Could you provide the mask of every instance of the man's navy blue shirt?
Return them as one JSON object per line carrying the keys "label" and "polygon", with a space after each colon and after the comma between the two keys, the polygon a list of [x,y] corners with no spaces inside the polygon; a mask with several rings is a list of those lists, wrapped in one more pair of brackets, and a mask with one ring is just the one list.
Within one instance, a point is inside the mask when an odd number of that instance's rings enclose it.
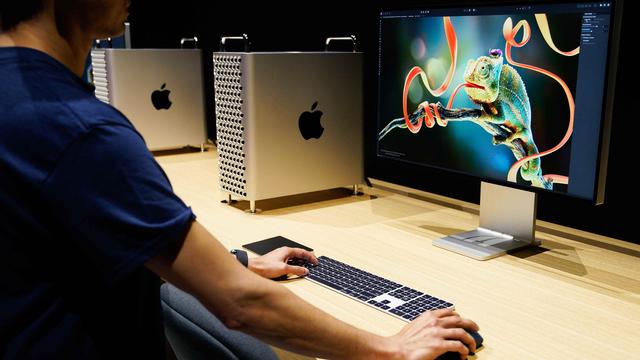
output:
{"label": "man's navy blue shirt", "polygon": [[147,149],[141,136],[120,112],[96,99],[90,88],[58,61],[39,51],[23,48],[0,48],[0,358],[153,358],[161,354],[163,345],[157,278],[144,268],[143,263],[168,246],[182,241],[194,216],[190,209],[174,194],[166,176]]}

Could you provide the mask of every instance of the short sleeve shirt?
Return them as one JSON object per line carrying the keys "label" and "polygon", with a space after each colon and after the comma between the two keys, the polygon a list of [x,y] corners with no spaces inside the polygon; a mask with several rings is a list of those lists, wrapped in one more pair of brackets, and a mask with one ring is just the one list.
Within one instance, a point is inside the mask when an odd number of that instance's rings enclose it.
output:
{"label": "short sleeve shirt", "polygon": [[194,217],[192,211],[174,193],[167,177],[148,150],[143,139],[124,115],[112,107],[96,99],[91,89],[59,62],[42,52],[25,48],[0,48],[0,358],[152,358],[161,354],[163,348],[158,288],[159,280],[144,268],[143,263],[168,246],[183,240]]}

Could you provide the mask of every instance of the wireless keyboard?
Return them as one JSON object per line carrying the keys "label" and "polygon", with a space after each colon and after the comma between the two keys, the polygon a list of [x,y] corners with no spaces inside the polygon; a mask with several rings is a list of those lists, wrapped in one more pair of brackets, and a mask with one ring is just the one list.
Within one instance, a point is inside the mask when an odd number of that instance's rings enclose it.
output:
{"label": "wireless keyboard", "polygon": [[309,273],[305,278],[311,281],[327,287],[353,299],[364,303],[377,309],[390,314],[405,321],[410,321],[416,318],[425,311],[448,308],[452,308],[453,304],[416,290],[356,268],[325,256],[318,257],[319,265],[314,266],[308,263],[303,265],[309,269]]}

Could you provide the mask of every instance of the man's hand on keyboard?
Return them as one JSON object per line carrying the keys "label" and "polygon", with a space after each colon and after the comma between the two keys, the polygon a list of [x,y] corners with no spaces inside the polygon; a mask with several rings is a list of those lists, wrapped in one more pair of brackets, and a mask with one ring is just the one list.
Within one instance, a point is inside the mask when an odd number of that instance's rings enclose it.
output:
{"label": "man's hand on keyboard", "polygon": [[457,352],[461,353],[461,359],[465,359],[470,352],[475,352],[476,348],[474,339],[463,329],[478,331],[479,327],[476,323],[468,319],[461,318],[453,309],[442,309],[440,310],[430,311],[426,312],[407,325],[396,335],[392,337],[401,347],[404,359],[433,359],[447,352]]}
{"label": "man's hand on keyboard", "polygon": [[288,260],[293,258],[305,260],[313,264],[319,264],[316,256],[311,252],[299,248],[281,247],[266,254],[259,257],[249,259],[248,268],[255,273],[266,278],[275,278],[289,274],[300,276],[306,275],[308,271],[305,267],[292,265],[287,263]]}

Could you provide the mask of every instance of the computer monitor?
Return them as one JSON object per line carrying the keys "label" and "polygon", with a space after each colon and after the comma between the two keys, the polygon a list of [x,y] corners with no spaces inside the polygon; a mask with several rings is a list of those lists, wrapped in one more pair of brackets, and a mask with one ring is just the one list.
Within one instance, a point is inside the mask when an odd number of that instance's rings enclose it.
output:
{"label": "computer monitor", "polygon": [[463,7],[386,10],[379,13],[378,93],[375,154],[368,155],[367,176],[378,179],[416,184],[412,178],[424,167],[481,178],[480,226],[477,230],[436,240],[434,244],[480,259],[487,259],[524,246],[535,244],[534,230],[537,192],[558,193],[599,203],[603,202],[621,6],[621,1],[607,1]]}

